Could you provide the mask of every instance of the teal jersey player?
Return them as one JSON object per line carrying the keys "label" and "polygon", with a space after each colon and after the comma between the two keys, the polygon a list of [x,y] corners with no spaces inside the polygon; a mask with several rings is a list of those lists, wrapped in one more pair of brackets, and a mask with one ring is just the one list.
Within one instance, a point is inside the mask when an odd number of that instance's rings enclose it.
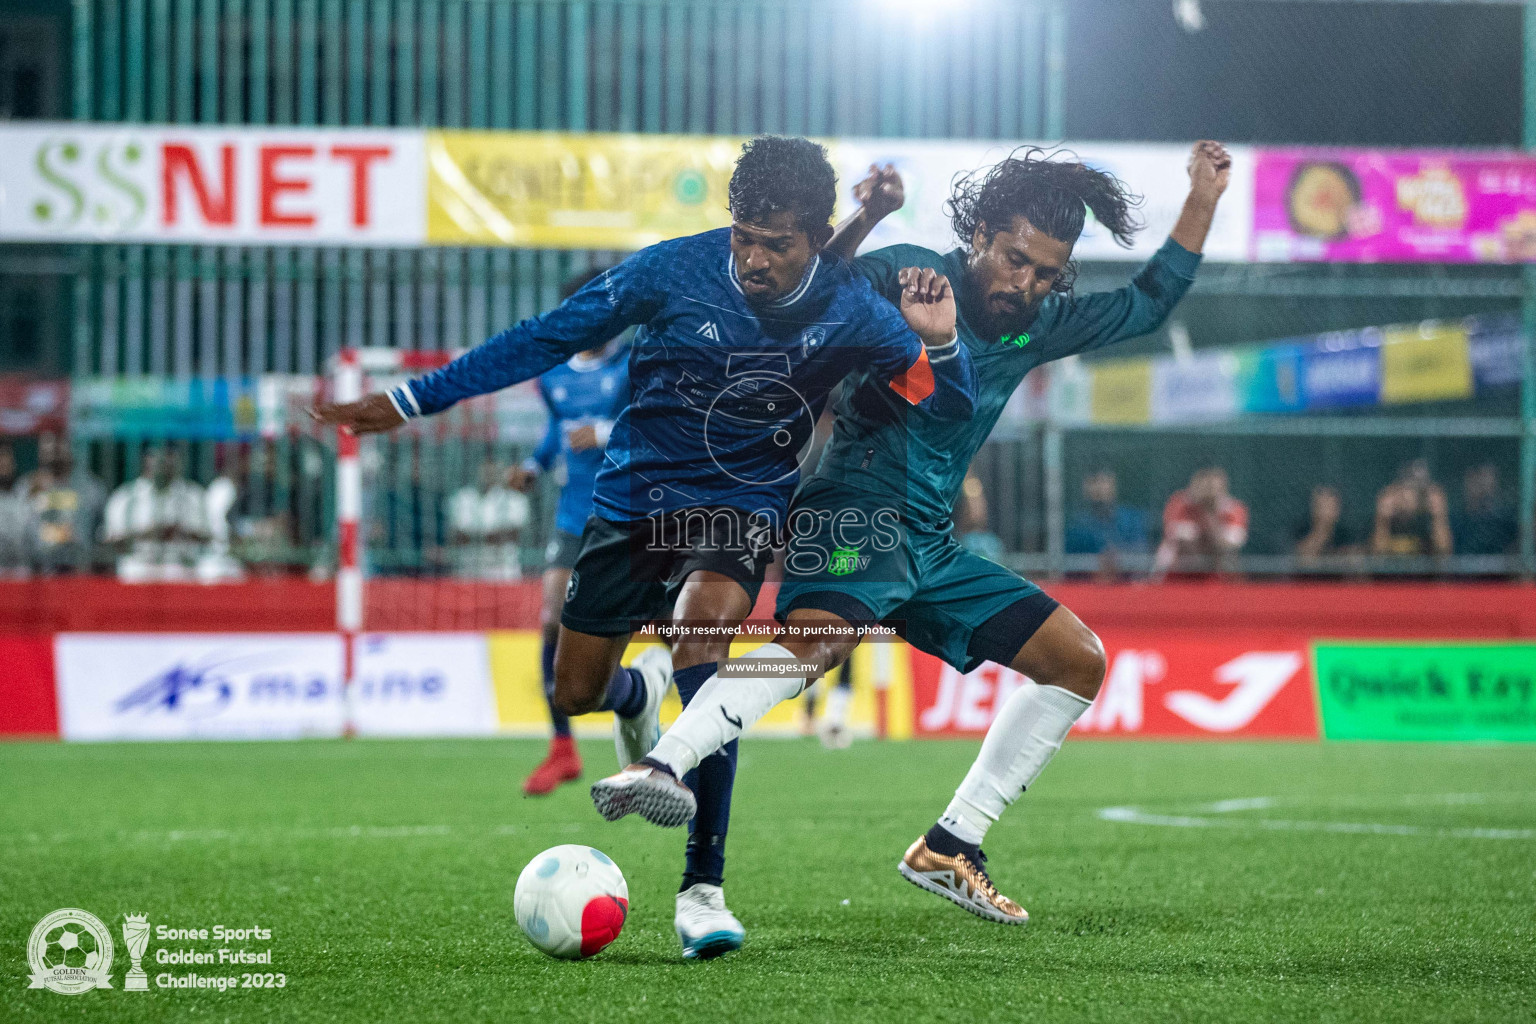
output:
{"label": "teal jersey player", "polygon": [[[1077,296],[1052,292],[1027,328],[997,331],[966,285],[966,251],[957,249],[943,255],[912,245],[894,245],[854,259],[853,265],[883,296],[900,298],[899,270],[910,265],[931,268],[956,284],[958,337],[970,352],[980,382],[972,419],[953,422],[902,410],[882,395],[876,381],[853,381],[837,404],[835,429],[815,473],[797,495],[778,606],[780,618],[796,607],[822,607],[850,621],[889,620],[908,641],[965,671],[988,659],[1009,662],[1020,641],[1000,659],[995,648],[972,649],[972,632],[1014,602],[1040,593],[1037,587],[995,563],[960,547],[951,535],[953,511],[970,464],[1025,375],[1040,364],[1146,334],[1160,326],[1191,285],[1200,256],[1169,239],[1124,289]],[[1042,595],[1033,601],[1040,622],[1055,606]],[[855,598],[862,607],[850,607],[844,598]]]}
{"label": "teal jersey player", "polygon": [[[1008,666],[1035,681],[1012,692],[998,709],[973,766],[934,825],[913,843],[898,865],[903,878],[989,921],[1018,925],[1028,920],[1025,910],[994,887],[980,846],[990,826],[1036,779],[1098,692],[1107,667],[1101,642],[1084,623],[1029,581],[961,547],[952,537],[952,511],[971,461],[1026,373],[1043,363],[1155,330],[1183,296],[1192,280],[1232,163],[1221,145],[1202,141],[1191,152],[1189,194],[1170,238],[1124,289],[1074,296],[1072,251],[1089,213],[1123,245],[1131,243],[1136,199],[1119,179],[1084,164],[1031,149],[957,181],[948,205],[961,248],[944,255],[914,246],[892,246],[853,261],[877,292],[904,300],[915,286],[912,267],[955,292],[958,334],[979,376],[973,416],[966,422],[944,423],[893,404],[869,381],[855,380],[838,404],[835,430],[814,476],[802,485],[793,504],[777,615],[785,625],[774,640],[734,663],[728,676],[711,678],[646,758],[593,787],[593,797],[610,818],[634,811],[660,825],[688,819],[693,797],[679,781],[693,766],[848,655],[876,622],[893,626],[913,645],[967,671],[985,660]],[[862,208],[839,227],[828,249],[849,258],[879,219],[901,205],[901,179],[887,166],[854,188]]]}

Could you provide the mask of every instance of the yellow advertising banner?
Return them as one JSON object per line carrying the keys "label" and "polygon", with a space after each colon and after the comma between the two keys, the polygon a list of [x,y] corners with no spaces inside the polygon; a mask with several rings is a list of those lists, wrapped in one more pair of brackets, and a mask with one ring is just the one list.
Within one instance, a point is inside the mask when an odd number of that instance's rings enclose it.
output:
{"label": "yellow advertising banner", "polygon": [[1152,376],[1152,361],[1148,359],[1108,360],[1091,366],[1090,413],[1092,422],[1133,424],[1149,422],[1151,416]]}
{"label": "yellow advertising banner", "polygon": [[727,187],[743,139],[730,137],[665,135],[442,131],[427,133],[428,244],[540,247],[635,250],[665,240],[728,225]]}
{"label": "yellow advertising banner", "polygon": [[1386,331],[1380,351],[1381,367],[1381,398],[1384,403],[1402,403],[1471,398],[1474,388],[1469,338],[1465,327],[1451,325],[1442,325],[1427,329]]}
{"label": "yellow advertising banner", "polygon": [[[510,735],[540,736],[549,734],[549,717],[542,686],[540,662],[540,634],[536,631],[502,631],[488,634],[489,657],[500,732]],[[889,736],[897,740],[912,736],[911,665],[903,644],[894,646],[901,656],[888,659],[891,676],[888,697]],[[876,699],[871,679],[872,644],[865,644],[855,652],[854,693],[848,720],[855,735],[871,736],[875,733]],[[804,723],[802,699],[782,702],[751,730],[748,735],[792,735],[802,730]],[[578,717],[572,721],[578,737],[611,736],[612,716],[607,712]],[[664,700],[660,715],[663,727],[671,724],[682,709],[675,689],[670,689]],[[760,639],[733,644],[732,656],[741,656],[762,645]],[[622,659],[626,664],[647,645],[632,643]]]}

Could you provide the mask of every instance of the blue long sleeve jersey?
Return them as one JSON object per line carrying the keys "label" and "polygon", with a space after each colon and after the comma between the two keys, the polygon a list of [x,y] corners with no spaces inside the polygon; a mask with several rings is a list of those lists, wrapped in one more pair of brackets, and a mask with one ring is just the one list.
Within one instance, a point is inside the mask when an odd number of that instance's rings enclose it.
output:
{"label": "blue long sleeve jersey", "polygon": [[887,387],[902,404],[950,421],[970,418],[978,383],[969,352],[958,341],[927,350],[898,311],[843,261],[826,255],[813,259],[797,288],[772,304],[749,305],[735,272],[727,228],[649,246],[590,282],[553,311],[522,321],[439,369],[399,387],[390,396],[406,416],[436,413],[467,397],[491,392],[534,377],[636,325],[629,361],[632,398],[614,425],[594,489],[594,514],[619,522],[683,508],[721,506],[765,514],[779,525],[800,475],[800,460],[831,389],[854,370]]}
{"label": "blue long sleeve jersey", "polygon": [[[563,461],[564,475],[557,505],[555,524],[558,530],[579,535],[592,509],[596,477],[604,459],[604,449],[618,416],[629,402],[628,344],[617,344],[591,360],[579,354],[539,376],[537,388],[549,412],[549,423],[545,435],[529,460],[541,471],[549,471],[558,460]],[[598,445],[577,451],[570,446],[570,432],[585,426],[593,427]]]}

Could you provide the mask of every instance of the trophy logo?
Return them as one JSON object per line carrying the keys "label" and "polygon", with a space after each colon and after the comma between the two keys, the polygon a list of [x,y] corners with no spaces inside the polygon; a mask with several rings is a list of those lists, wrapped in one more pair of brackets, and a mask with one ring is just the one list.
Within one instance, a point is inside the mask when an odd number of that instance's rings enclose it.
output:
{"label": "trophy logo", "polygon": [[149,986],[147,976],[141,965],[150,934],[150,927],[145,914],[127,914],[122,927],[123,938],[132,964],[126,975],[123,987],[124,991],[148,991]]}
{"label": "trophy logo", "polygon": [[28,988],[45,988],[58,994],[73,995],[100,988],[111,989],[110,973],[113,957],[113,942],[110,932],[100,919],[80,909],[69,908],[56,911],[46,916],[34,927],[27,944],[28,963],[32,970]]}

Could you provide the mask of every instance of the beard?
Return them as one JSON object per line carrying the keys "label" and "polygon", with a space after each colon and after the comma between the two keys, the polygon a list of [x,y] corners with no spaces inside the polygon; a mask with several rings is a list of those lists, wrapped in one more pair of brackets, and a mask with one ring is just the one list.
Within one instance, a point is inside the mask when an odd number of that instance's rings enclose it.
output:
{"label": "beard", "polygon": [[986,302],[980,318],[988,334],[1000,337],[1026,332],[1036,319],[1044,298],[1031,302],[1010,302],[990,301]]}

